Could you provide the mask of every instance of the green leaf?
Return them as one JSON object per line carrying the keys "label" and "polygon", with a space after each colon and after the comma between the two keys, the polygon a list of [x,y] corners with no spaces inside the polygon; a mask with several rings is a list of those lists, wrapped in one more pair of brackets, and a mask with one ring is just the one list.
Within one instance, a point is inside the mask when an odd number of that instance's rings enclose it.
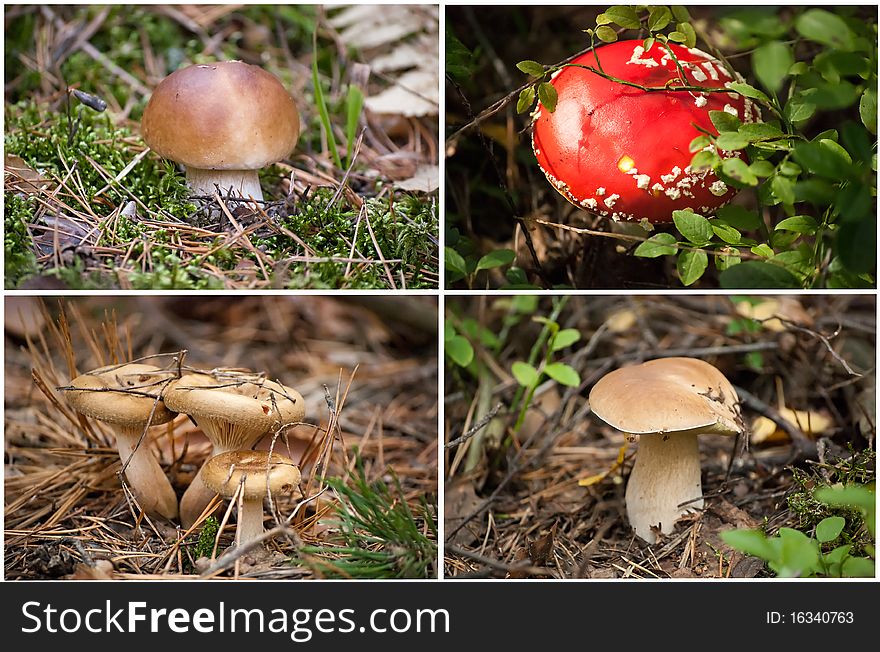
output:
{"label": "green leaf", "polygon": [[753,530],[741,529],[739,530],[728,530],[720,532],[720,537],[726,544],[739,551],[752,556],[757,557],[766,561],[774,558],[775,554],[774,548],[764,533],[759,530]]}
{"label": "green leaf", "polygon": [[750,85],[742,82],[731,82],[726,85],[731,90],[749,98],[764,102],[769,102],[769,99],[766,94]]}
{"label": "green leaf", "polygon": [[467,265],[463,257],[456,251],[450,247],[445,247],[445,266],[447,271],[462,277],[467,275]]}
{"label": "green leaf", "polygon": [[456,335],[445,342],[444,351],[454,363],[462,367],[466,367],[472,362],[474,355],[473,348],[466,338]]}
{"label": "green leaf", "polygon": [[664,6],[649,6],[648,29],[652,32],[662,31],[673,19],[672,13],[668,7]]}
{"label": "green leaf", "polygon": [[875,577],[875,565],[873,560],[867,558],[857,557],[850,557],[843,562],[842,569],[842,577]]}
{"label": "green leaf", "polygon": [[799,16],[795,22],[795,29],[806,39],[834,48],[847,51],[852,50],[855,44],[855,36],[850,28],[842,18],[824,9],[810,9]]}
{"label": "green leaf", "polygon": [[475,271],[486,270],[502,266],[511,264],[515,257],[515,251],[507,249],[499,249],[491,252],[482,257],[478,262]]}
{"label": "green leaf", "polygon": [[771,263],[758,261],[745,261],[722,272],[719,276],[719,283],[723,289],[766,289],[789,288],[800,288],[801,285],[796,277],[783,267]]}
{"label": "green leaf", "polygon": [[681,251],[678,256],[676,266],[681,281],[684,286],[689,286],[696,282],[703,274],[708,266],[708,257],[706,251]]}
{"label": "green leaf", "polygon": [[551,351],[557,351],[568,347],[580,340],[581,336],[580,332],[576,329],[563,329],[558,332],[553,340]]}
{"label": "green leaf", "polygon": [[715,255],[715,265],[717,270],[721,272],[735,265],[741,263],[741,258],[737,249],[733,247],[725,247],[720,250],[725,255]]}
{"label": "green leaf", "polygon": [[671,12],[676,22],[680,23],[684,23],[689,22],[691,18],[689,12],[685,6],[681,5],[670,5]]}
{"label": "green leaf", "polygon": [[776,169],[772,163],[766,160],[757,160],[749,165],[749,170],[756,176],[762,178],[770,177],[774,173]]}
{"label": "green leaf", "polygon": [[715,221],[717,222],[712,224],[712,229],[716,236],[728,244],[737,244],[741,241],[742,237],[741,233],[731,226]]}
{"label": "green leaf", "polygon": [[744,137],[750,142],[757,142],[763,140],[780,138],[785,134],[775,125],[771,123],[762,123],[750,123],[741,125],[738,130],[739,134]]}
{"label": "green leaf", "polygon": [[772,93],[777,93],[795,60],[789,46],[779,41],[771,41],[759,47],[752,54],[753,69],[759,81]]}
{"label": "green leaf", "polygon": [[805,169],[814,174],[833,180],[842,180],[847,177],[851,167],[851,161],[849,156],[842,147],[830,140],[824,139],[818,142],[814,141],[796,144],[793,154],[794,159]]}
{"label": "green leaf", "polygon": [[713,234],[712,226],[706,218],[689,210],[673,211],[673,220],[676,227],[681,234],[690,242],[698,246],[704,246],[710,242]]}
{"label": "green leaf", "polygon": [[776,232],[781,230],[810,235],[815,234],[818,227],[816,220],[812,217],[807,215],[799,215],[787,218],[779,222],[775,227]]}
{"label": "green leaf", "polygon": [[580,385],[581,380],[577,371],[567,364],[557,362],[546,365],[543,370],[548,376],[564,386],[572,387],[576,387]]}
{"label": "green leaf", "polygon": [[516,108],[517,113],[526,113],[531,107],[535,98],[535,86],[528,86],[520,92]]}
{"label": "green leaf", "polygon": [[785,204],[793,204],[795,201],[794,183],[787,177],[776,175],[771,179],[771,189],[773,193],[779,201]]}
{"label": "green leaf", "polygon": [[531,365],[525,362],[517,361],[512,364],[511,370],[514,377],[521,386],[528,387],[536,386],[539,380],[540,376],[539,372]]}
{"label": "green leaf", "polygon": [[528,75],[539,77],[543,77],[545,73],[545,69],[543,65],[533,60],[524,60],[517,63],[516,66],[519,70]]}
{"label": "green leaf", "polygon": [[698,152],[702,150],[712,142],[708,136],[704,135],[699,135],[690,142],[689,146],[689,150],[692,154]]}
{"label": "green leaf", "polygon": [[815,575],[819,559],[818,545],[803,533],[792,528],[784,528],[779,529],[778,537],[781,544],[779,562],[771,563],[771,567],[782,577],[807,577]]}
{"label": "green leaf", "polygon": [[618,41],[618,36],[616,31],[611,27],[606,25],[598,26],[595,32],[596,36],[602,41],[606,43],[612,43]]}
{"label": "green leaf", "polygon": [[691,161],[691,167],[694,171],[699,172],[704,170],[711,169],[722,159],[713,151],[700,151],[695,154]]}
{"label": "green leaf", "polygon": [[805,121],[812,117],[817,109],[816,105],[808,101],[805,97],[798,95],[794,95],[786,104],[783,113],[790,121],[795,123]]}
{"label": "green leaf", "polygon": [[682,42],[687,48],[694,48],[696,45],[696,34],[695,30],[691,24],[687,22],[681,22],[677,24],[677,33],[683,34],[685,38]]}
{"label": "green leaf", "polygon": [[360,119],[363,102],[363,93],[360,88],[354,85],[349,85],[346,101],[346,127],[347,149],[346,160],[348,165],[351,161],[353,147],[357,136],[357,129]]}
{"label": "green leaf", "polygon": [[[639,29],[641,25],[638,14],[633,6],[611,6],[599,17],[603,17],[603,20],[607,20],[627,29]],[[597,17],[597,24],[601,24],[599,20]]]}
{"label": "green leaf", "polygon": [[638,257],[653,258],[666,255],[673,255],[677,252],[677,248],[673,245],[677,242],[675,237],[671,233],[656,233],[645,241],[640,244],[634,251],[634,255]]}
{"label": "green leaf", "polygon": [[746,186],[754,186],[758,184],[758,179],[751,171],[746,163],[742,160],[738,158],[730,158],[724,160],[722,164],[722,168],[723,173],[742,184]]}
{"label": "green leaf", "polygon": [[746,138],[738,132],[723,132],[716,138],[716,145],[719,149],[727,151],[743,150],[749,143],[748,139]]}
{"label": "green leaf", "polygon": [[837,236],[835,245],[837,254],[848,271],[858,274],[870,272],[875,268],[877,252],[876,241],[877,237],[876,232],[877,223],[875,219],[863,219],[858,221],[851,222],[847,221],[841,223]]}
{"label": "green leaf", "polygon": [[841,187],[837,192],[834,203],[841,222],[852,222],[869,219],[874,209],[874,198],[868,185],[857,183],[850,183]]}
{"label": "green leaf", "polygon": [[765,257],[769,257],[775,255],[775,253],[771,247],[765,243],[764,243],[751,247],[751,252],[759,256]]}
{"label": "green leaf", "polygon": [[862,122],[871,134],[877,134],[877,88],[874,86],[866,88],[861,98],[859,106],[859,112]]}
{"label": "green leaf", "polygon": [[537,88],[539,101],[551,113],[555,111],[556,105],[558,98],[556,88],[549,82],[541,82]]}
{"label": "green leaf", "polygon": [[742,123],[737,116],[722,110],[710,110],[709,115],[710,119],[719,133],[728,132],[737,132],[742,125]]}
{"label": "green leaf", "polygon": [[821,543],[828,543],[834,541],[839,536],[846,524],[845,519],[839,516],[832,516],[824,519],[817,524],[816,529],[816,539]]}
{"label": "green leaf", "polygon": [[446,46],[445,50],[446,54],[445,59],[446,73],[452,77],[459,80],[464,80],[470,78],[473,74],[475,68],[474,57],[470,50],[459,41],[453,33],[448,23],[447,23],[445,36]]}
{"label": "green leaf", "polygon": [[643,47],[645,51],[645,52],[649,52],[653,46],[656,40],[654,37],[649,37],[643,40]]}
{"label": "green leaf", "polygon": [[760,216],[755,212],[740,206],[734,205],[728,205],[719,209],[716,213],[716,219],[741,231],[753,231],[759,229],[762,223]]}

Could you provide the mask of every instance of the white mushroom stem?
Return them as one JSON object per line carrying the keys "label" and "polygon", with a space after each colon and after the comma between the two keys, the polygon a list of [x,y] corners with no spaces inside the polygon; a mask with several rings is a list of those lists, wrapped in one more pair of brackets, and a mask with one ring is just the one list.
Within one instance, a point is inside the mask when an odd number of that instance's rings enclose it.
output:
{"label": "white mushroom stem", "polygon": [[202,466],[185,491],[180,502],[180,515],[181,525],[187,529],[193,525],[197,520],[216,493],[208,488],[205,484],[202,478],[202,470],[205,468]]}
{"label": "white mushroom stem", "polygon": [[263,197],[258,174],[256,170],[207,170],[187,166],[186,172],[187,181],[194,194],[212,196],[219,189],[221,196],[225,197],[229,195],[262,201]]}
{"label": "white mushroom stem", "polygon": [[114,429],[116,433],[117,448],[123,465],[127,464],[124,474],[141,508],[146,512],[160,515],[170,520],[176,519],[178,513],[177,496],[158,462],[146,445],[146,441],[136,446],[143,432],[143,427],[123,427],[116,425]]}
{"label": "white mushroom stem", "polygon": [[239,504],[240,508],[238,514],[236,532],[236,545],[241,546],[245,545],[261,536],[264,532],[263,521],[263,498],[250,498],[244,497]]}
{"label": "white mushroom stem", "polygon": [[650,543],[655,543],[656,535],[652,527],[665,534],[671,533],[678,519],[685,514],[703,508],[700,460],[698,442],[698,430],[685,432],[641,435],[635,463],[626,488],[626,505],[629,522],[639,537]]}

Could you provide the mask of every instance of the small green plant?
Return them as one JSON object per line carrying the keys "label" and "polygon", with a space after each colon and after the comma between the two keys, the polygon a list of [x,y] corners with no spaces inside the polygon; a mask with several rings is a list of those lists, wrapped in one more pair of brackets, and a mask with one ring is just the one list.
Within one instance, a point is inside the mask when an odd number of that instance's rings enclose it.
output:
{"label": "small green plant", "polygon": [[[876,237],[877,25],[842,8],[834,11],[817,8],[791,12],[768,8],[749,8],[729,13],[718,22],[727,40],[750,56],[753,85],[739,77],[725,87],[761,107],[765,121],[747,124],[725,111],[709,111],[717,134],[705,131],[690,143],[692,171],[711,170],[722,183],[754,195],[756,208],[730,204],[706,216],[690,209],[673,211],[673,231],[656,232],[634,249],[634,256],[649,258],[675,256],[679,282],[688,287],[702,278],[713,259],[722,288],[866,288],[875,285]],[[637,30],[645,51],[663,47],[677,64],[670,42],[694,48],[698,36],[683,6],[613,6],[597,17],[595,26],[585,30],[593,47],[618,40],[618,31]],[[569,63],[546,66],[532,60],[519,61],[517,67],[535,80],[519,93],[517,111],[528,112],[536,100],[550,113],[556,109],[557,95],[549,76],[565,67],[580,67],[616,82],[655,92],[666,88],[648,88],[608,75],[602,68],[599,49],[595,51],[598,68]],[[680,90],[691,88],[683,75]],[[851,108],[852,117],[839,113]]]}
{"label": "small green plant", "polygon": [[[812,537],[794,528],[780,528],[775,536],[769,537],[760,530],[731,530],[721,533],[721,537],[727,544],[744,553],[763,559],[773,573],[781,577],[873,577],[875,573],[875,490],[867,485],[837,485],[817,489],[814,494],[815,500],[827,506],[857,513],[854,521],[838,515],[824,517],[816,524]],[[864,555],[860,554],[847,531],[852,529],[854,523],[857,529],[864,527],[872,542],[862,545]]]}
{"label": "small green plant", "polygon": [[380,480],[368,482],[360,455],[356,452],[355,470],[349,475],[350,485],[338,479],[331,479],[327,482],[338,495],[340,500],[335,509],[337,520],[334,524],[339,532],[323,546],[303,546],[295,562],[309,567],[322,576],[340,578],[378,579],[399,578],[430,578],[436,573],[437,551],[436,509],[423,497],[416,516],[405,500],[399,482],[392,472],[395,485],[391,488]]}
{"label": "small green plant", "polygon": [[468,288],[474,288],[478,273],[512,264],[515,258],[515,251],[508,249],[501,249],[493,251],[479,258],[470,255],[464,256],[452,247],[446,245],[445,250],[446,280],[449,285],[465,278]]}
{"label": "small green plant", "polygon": [[195,546],[193,550],[193,558],[198,559],[203,557],[210,558],[213,552],[216,538],[219,528],[219,522],[217,518],[213,516],[208,516],[203,523]]}

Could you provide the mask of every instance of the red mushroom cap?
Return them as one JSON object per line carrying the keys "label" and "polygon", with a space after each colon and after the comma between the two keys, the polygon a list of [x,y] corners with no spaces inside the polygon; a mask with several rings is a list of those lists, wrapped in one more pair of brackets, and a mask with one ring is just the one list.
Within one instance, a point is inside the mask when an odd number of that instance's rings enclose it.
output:
{"label": "red mushroom cap", "polygon": [[[551,184],[574,205],[620,221],[671,222],[673,211],[687,209],[707,215],[729,201],[737,193],[708,170],[697,172],[691,171],[689,143],[704,130],[717,135],[708,112],[725,110],[747,123],[761,119],[756,105],[735,92],[647,91],[613,81],[583,68],[565,67],[555,74],[551,81],[559,97],[554,113],[539,105],[533,124],[533,148],[539,164]],[[666,46],[657,43],[646,53],[641,40],[627,40],[605,45],[570,62],[598,69],[596,54],[606,75],[648,87],[680,84],[679,71]],[[721,89],[735,79],[723,64],[700,50],[669,44],[681,65],[689,85]],[[717,151],[722,158],[740,156],[739,152]]]}

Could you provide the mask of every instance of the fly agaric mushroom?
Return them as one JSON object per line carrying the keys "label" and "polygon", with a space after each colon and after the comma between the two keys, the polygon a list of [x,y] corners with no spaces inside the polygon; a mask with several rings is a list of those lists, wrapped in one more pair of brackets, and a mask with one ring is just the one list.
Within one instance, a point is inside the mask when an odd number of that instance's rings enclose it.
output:
{"label": "fly agaric mushroom", "polygon": [[264,451],[232,451],[215,456],[208,460],[203,467],[201,474],[204,482],[210,490],[226,498],[231,498],[241,491],[241,500],[236,533],[236,542],[239,547],[256,539],[264,532],[263,523],[263,499],[281,493],[289,493],[300,483],[301,477],[299,468],[288,458],[278,454]]}
{"label": "fly agaric mushroom", "polygon": [[263,199],[257,171],[288,156],[297,142],[300,127],[298,111],[292,98],[275,76],[256,66],[237,61],[230,61],[203,65],[193,65],[173,72],[156,87],[145,109],[142,120],[142,131],[145,142],[161,156],[185,164],[188,183],[196,195],[213,195],[218,186],[220,192],[257,200]]}
{"label": "fly agaric mushroom", "polygon": [[148,513],[162,516],[170,520],[176,518],[178,511],[177,496],[158,462],[148,447],[148,440],[139,441],[149,426],[165,424],[177,415],[168,409],[159,397],[163,381],[169,377],[156,366],[135,363],[100,368],[74,378],[68,387],[63,388],[67,402],[77,412],[109,424],[115,432],[118,451],[125,468],[124,473],[141,508]]}
{"label": "fly agaric mushroom", "polygon": [[[734,92],[668,90],[648,91],[608,79],[584,68],[564,67],[553,75],[551,82],[559,96],[554,113],[539,105],[533,123],[532,146],[540,167],[554,188],[577,207],[620,221],[672,222],[672,212],[689,208],[701,214],[710,214],[730,200],[736,191],[717,178],[711,170],[692,170],[689,144],[705,130],[717,136],[709,111],[726,111],[746,124],[760,120],[760,114],[753,102]],[[649,88],[673,87],[682,85],[677,65],[666,46],[657,43],[646,53],[642,41],[628,40],[605,45],[572,60],[570,64],[600,68],[609,76]],[[702,51],[669,43],[689,86],[723,90],[734,78],[723,64]],[[723,158],[738,157],[740,153],[717,151],[713,143],[706,146]]]}
{"label": "fly agaric mushroom", "polygon": [[[188,415],[193,419],[213,445],[213,455],[249,448],[265,435],[281,426],[302,421],[305,413],[303,398],[297,391],[272,381],[248,382],[234,376],[217,376],[197,373],[184,376],[170,384],[164,396],[165,403],[169,408]],[[182,525],[188,528],[197,520],[214,494],[204,484],[201,469],[181,498],[180,513]]]}
{"label": "fly agaric mushroom", "polygon": [[637,536],[650,543],[656,540],[656,529],[665,534],[670,534],[681,515],[703,508],[698,434],[739,435],[744,429],[739,410],[739,402],[735,389],[717,368],[699,359],[673,357],[649,361],[639,365],[621,368],[606,375],[595,384],[589,396],[590,408],[595,415],[613,427],[631,435],[639,435],[638,453],[626,489],[626,508],[629,521]]}

